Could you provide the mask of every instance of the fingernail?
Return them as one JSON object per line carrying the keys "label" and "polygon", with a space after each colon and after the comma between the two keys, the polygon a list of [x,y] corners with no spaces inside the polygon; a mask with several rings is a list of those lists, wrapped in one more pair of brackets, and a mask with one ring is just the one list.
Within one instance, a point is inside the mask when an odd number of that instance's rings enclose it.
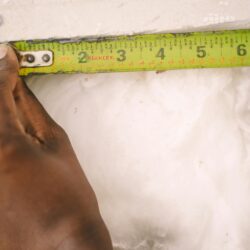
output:
{"label": "fingernail", "polygon": [[4,58],[5,58],[6,54],[7,56],[8,49],[9,47],[5,44],[0,44],[0,60]]}

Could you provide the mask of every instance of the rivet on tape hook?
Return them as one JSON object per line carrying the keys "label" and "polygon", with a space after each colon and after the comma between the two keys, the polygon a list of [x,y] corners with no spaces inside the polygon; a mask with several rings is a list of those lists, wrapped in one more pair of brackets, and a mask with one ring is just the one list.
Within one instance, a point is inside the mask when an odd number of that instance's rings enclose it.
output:
{"label": "rivet on tape hook", "polygon": [[49,66],[53,64],[53,52],[51,51],[28,51],[22,52],[24,51],[19,51],[20,54],[22,58],[21,63],[21,67],[27,67],[31,68],[36,67],[44,67]]}

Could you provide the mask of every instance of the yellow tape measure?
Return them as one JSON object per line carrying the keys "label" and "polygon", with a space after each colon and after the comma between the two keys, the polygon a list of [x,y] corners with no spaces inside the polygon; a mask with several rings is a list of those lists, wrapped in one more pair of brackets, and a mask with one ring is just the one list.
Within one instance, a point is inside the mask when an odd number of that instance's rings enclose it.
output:
{"label": "yellow tape measure", "polygon": [[148,34],[128,36],[110,37],[95,39],[49,40],[41,40],[17,41],[12,43],[20,52],[22,56],[22,67],[19,75],[59,73],[72,73],[81,72],[86,73],[109,72],[148,71],[163,71],[173,69],[202,68],[215,68],[245,66],[250,66],[250,30],[232,30],[230,31],[202,32],[171,34]]}

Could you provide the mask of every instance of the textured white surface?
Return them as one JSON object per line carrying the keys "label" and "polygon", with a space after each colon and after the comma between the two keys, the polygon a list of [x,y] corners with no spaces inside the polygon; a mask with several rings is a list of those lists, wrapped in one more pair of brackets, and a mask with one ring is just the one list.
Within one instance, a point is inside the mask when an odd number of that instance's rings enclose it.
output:
{"label": "textured white surface", "polygon": [[0,40],[9,40],[52,37],[91,36],[109,34],[129,34],[141,32],[153,32],[179,30],[192,30],[196,27],[201,27],[205,25],[216,24],[227,22],[234,22],[232,25],[225,25],[229,27],[235,27],[235,22],[247,22],[250,20],[249,12],[250,8],[250,2],[247,0],[181,0],[175,1],[163,0],[85,0],[1,0],[0,3],[3,24],[0,30]]}
{"label": "textured white surface", "polygon": [[[163,73],[136,73],[32,77],[29,84],[50,113],[68,132],[78,156],[87,175],[97,194],[103,216],[111,232],[116,249],[140,250],[248,250],[250,246],[250,175],[249,171],[250,139],[250,68],[239,69],[170,71]],[[118,34],[151,31],[206,29],[204,26],[229,21],[230,23],[217,26],[221,28],[249,28],[250,4],[248,0],[221,1],[209,0],[172,1],[168,0],[134,0],[120,1],[108,0],[62,1],[56,0],[30,1],[6,0],[0,2],[0,14],[2,18],[0,37],[2,41],[26,38],[36,38],[98,35],[103,34]]]}

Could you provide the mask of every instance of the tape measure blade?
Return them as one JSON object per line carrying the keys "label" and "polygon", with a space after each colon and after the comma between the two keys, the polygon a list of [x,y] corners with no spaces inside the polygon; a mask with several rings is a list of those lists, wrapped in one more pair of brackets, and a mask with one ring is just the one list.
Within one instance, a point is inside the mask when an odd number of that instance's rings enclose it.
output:
{"label": "tape measure blade", "polygon": [[53,55],[53,64],[49,66],[45,65],[30,67],[26,64],[20,71],[20,75],[37,74],[62,73],[74,73],[78,72],[85,73],[112,72],[145,71],[161,71],[175,69],[202,68],[214,68],[229,67],[250,66],[250,30],[235,30],[231,31],[209,32],[201,32],[177,34],[155,34],[128,36],[110,37],[99,39],[83,40],[47,40],[19,41],[12,43],[20,51],[25,52],[30,51],[36,53],[39,51],[50,51]]}

